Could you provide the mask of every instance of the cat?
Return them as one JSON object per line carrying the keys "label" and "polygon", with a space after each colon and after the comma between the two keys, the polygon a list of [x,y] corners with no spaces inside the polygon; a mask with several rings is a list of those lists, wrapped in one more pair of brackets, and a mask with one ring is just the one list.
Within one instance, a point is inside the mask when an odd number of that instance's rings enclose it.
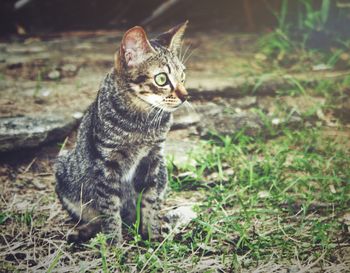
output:
{"label": "cat", "polygon": [[86,241],[102,230],[116,243],[122,243],[122,222],[129,224],[134,222],[136,217],[136,201],[141,195],[141,217],[140,232],[145,237],[156,237],[160,235],[160,227],[158,211],[164,196],[167,183],[167,171],[163,154],[165,139],[172,122],[172,112],[180,107],[189,97],[184,85],[185,79],[185,66],[180,59],[179,52],[187,22],[185,22],[151,40],[148,39],[143,28],[138,26],[132,28],[125,32],[119,50],[115,53],[114,66],[102,81],[97,96],[84,115],[78,131],[75,147],[66,153],[58,156],[55,166],[56,192],[63,207],[78,224],[77,229],[68,236],[68,241],[77,243]]}

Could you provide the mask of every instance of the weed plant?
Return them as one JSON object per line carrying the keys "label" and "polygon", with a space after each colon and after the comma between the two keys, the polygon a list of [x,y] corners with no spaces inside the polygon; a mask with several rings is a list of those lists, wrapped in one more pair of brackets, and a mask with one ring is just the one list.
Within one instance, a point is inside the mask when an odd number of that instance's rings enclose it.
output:
{"label": "weed plant", "polygon": [[259,40],[258,44],[259,50],[277,65],[290,68],[300,63],[312,66],[323,64],[327,68],[332,68],[334,67],[343,69],[350,67],[349,56],[348,54],[349,50],[350,32],[345,26],[349,24],[348,10],[334,1],[328,0],[317,1],[309,0],[300,0],[294,1],[286,0],[282,0],[279,12],[270,8],[276,19],[277,23],[277,27],[272,31],[266,34]]}

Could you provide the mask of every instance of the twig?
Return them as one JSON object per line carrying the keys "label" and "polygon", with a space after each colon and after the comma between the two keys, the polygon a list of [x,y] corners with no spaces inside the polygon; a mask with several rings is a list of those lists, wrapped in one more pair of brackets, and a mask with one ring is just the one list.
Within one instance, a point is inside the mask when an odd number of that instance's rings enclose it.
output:
{"label": "twig", "polygon": [[37,157],[35,157],[29,164],[26,168],[23,173],[27,173],[34,163],[36,161]]}
{"label": "twig", "polygon": [[3,238],[10,252],[11,253],[18,264],[21,264],[19,260],[17,258],[11,247],[8,242],[6,238],[2,233],[1,235]]}
{"label": "twig", "polygon": [[141,24],[144,25],[146,25],[155,20],[165,13],[167,11],[175,4],[180,1],[178,0],[169,0],[161,4],[154,10],[150,16],[143,20]]}
{"label": "twig", "polygon": [[279,228],[286,237],[291,240],[298,243],[302,243],[302,242],[289,236],[284,230],[281,225],[279,216],[277,219],[278,226]]}
{"label": "twig", "polygon": [[74,262],[74,260],[71,255],[66,252],[62,249],[62,247],[64,244],[64,243],[59,246],[51,239],[48,239],[44,238],[43,241],[45,241],[49,243],[49,244],[53,244],[57,249],[57,250],[62,252],[71,262]]}
{"label": "twig", "polygon": [[155,254],[160,248],[170,237],[171,236],[173,235],[179,226],[179,224],[177,224],[174,228],[159,245],[152,253],[151,255],[142,268],[140,272],[140,273],[144,272],[144,270],[148,264]]}
{"label": "twig", "polygon": [[302,273],[309,272],[310,269],[314,266],[319,263],[319,261],[323,259],[326,253],[327,252],[323,252],[321,256],[315,261],[312,263],[308,265],[304,268],[298,271],[297,273]]}

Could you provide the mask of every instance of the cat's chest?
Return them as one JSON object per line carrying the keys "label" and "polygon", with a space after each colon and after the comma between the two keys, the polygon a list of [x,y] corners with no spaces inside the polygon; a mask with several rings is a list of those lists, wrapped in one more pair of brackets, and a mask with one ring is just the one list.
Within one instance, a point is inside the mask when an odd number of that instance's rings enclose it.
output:
{"label": "cat's chest", "polygon": [[143,147],[139,148],[129,155],[129,157],[125,165],[125,167],[122,173],[122,175],[121,179],[126,182],[130,181],[134,178],[137,168],[139,165],[142,159],[149,155],[150,149],[149,147]]}

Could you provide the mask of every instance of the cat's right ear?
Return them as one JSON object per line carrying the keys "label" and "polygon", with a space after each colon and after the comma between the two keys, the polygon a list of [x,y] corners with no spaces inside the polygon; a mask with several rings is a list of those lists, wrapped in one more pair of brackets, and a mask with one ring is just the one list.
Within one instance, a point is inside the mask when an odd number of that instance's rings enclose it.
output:
{"label": "cat's right ear", "polygon": [[183,23],[176,26],[166,32],[161,34],[157,37],[156,36],[155,41],[164,47],[168,48],[170,51],[177,52],[181,46],[182,42],[182,38],[188,24],[188,20]]}
{"label": "cat's right ear", "polygon": [[[143,28],[139,26],[135,26],[127,31],[124,35],[122,41],[120,48],[119,54],[119,58],[116,58],[115,62],[122,61],[127,67],[134,67],[138,65],[148,58],[150,54],[156,53],[149,41]],[[120,65],[116,63],[116,67]]]}

